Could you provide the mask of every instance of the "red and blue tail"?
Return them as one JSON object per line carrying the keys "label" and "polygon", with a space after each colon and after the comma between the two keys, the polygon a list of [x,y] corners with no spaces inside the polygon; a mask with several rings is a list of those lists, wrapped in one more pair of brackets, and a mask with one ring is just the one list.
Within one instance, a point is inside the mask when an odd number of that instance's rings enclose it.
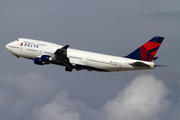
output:
{"label": "red and blue tail", "polygon": [[146,61],[150,61],[150,62],[154,59],[156,59],[156,57],[154,57],[160,46],[164,38],[164,37],[155,36],[155,37],[150,40],[140,47],[133,52],[126,56],[127,58],[139,60]]}

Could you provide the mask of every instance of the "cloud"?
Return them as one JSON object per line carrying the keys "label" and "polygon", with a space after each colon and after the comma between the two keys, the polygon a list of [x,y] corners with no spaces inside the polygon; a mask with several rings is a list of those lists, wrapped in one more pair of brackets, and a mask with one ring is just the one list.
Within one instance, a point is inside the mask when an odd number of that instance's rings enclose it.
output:
{"label": "cloud", "polygon": [[161,119],[166,116],[168,111],[173,109],[179,111],[170,115],[175,117],[175,119],[179,119],[179,114],[180,108],[176,107],[170,109],[171,102],[166,97],[168,94],[168,90],[164,84],[163,81],[159,80],[152,75],[143,75],[139,76],[132,80],[130,84],[126,86],[124,90],[120,91],[114,99],[108,101],[103,105],[101,109],[95,110],[87,106],[84,102],[79,99],[75,98],[70,98],[67,90],[60,90],[59,92],[58,86],[53,79],[45,78],[41,75],[37,74],[29,74],[29,75],[17,78],[0,78],[0,108],[2,108],[0,114],[0,119],[17,119],[21,120],[25,119],[30,120],[47,120],[52,119],[57,120],[61,119],[66,120],[129,120],[131,119],[138,120],[157,120]]}
{"label": "cloud", "polygon": [[0,118],[1,120],[10,119],[18,119],[20,120],[26,118],[29,114],[35,107],[40,106],[46,103],[48,99],[54,96],[56,92],[57,88],[57,86],[53,80],[51,79],[45,78],[41,75],[31,73],[33,74],[29,74],[29,75],[16,78],[11,77],[7,78],[0,78],[0,109],[1,107]]}
{"label": "cloud", "polygon": [[76,104],[77,101],[75,100],[71,100],[68,98],[68,94],[67,91],[61,91],[61,92],[57,94],[53,101],[50,103],[48,103],[42,107],[38,108],[35,108],[32,113],[32,114],[34,117],[34,119],[39,120],[51,120],[49,119],[57,120],[61,119],[66,120],[80,120],[80,113],[78,111],[74,110],[74,108]]}
{"label": "cloud", "polygon": [[106,103],[103,109],[107,115],[108,116],[108,120],[129,120],[133,119],[135,120],[158,119],[157,115],[165,112],[169,109],[170,105],[170,101],[165,98],[168,92],[167,88],[161,80],[157,80],[154,76],[150,75],[144,75],[137,77],[121,92],[119,92],[116,98]]}
{"label": "cloud", "polygon": [[167,88],[161,80],[157,80],[153,75],[141,75],[143,76],[136,77],[123,91],[119,92],[116,98],[107,102],[102,109],[97,111],[89,108],[80,100],[78,99],[70,99],[66,90],[60,92],[56,95],[52,101],[48,103],[41,107],[37,107],[33,110],[32,115],[32,119],[35,120],[42,120],[53,119],[57,120],[61,119],[66,120],[95,120],[93,119],[100,120],[132,120],[130,119],[139,120],[157,120],[161,119],[157,116],[162,113],[166,113],[170,106],[170,101],[166,99],[166,96],[168,92]]}
{"label": "cloud", "polygon": [[66,120],[89,120],[95,120],[93,119],[100,120],[105,120],[105,116],[103,112],[102,111],[98,111],[88,108],[81,100],[77,99],[70,99],[67,91],[65,90],[61,90],[63,91],[59,92],[51,102],[46,104],[42,107],[38,107],[34,109],[32,113],[32,117],[31,120],[50,120],[48,119],[59,120],[61,119]]}

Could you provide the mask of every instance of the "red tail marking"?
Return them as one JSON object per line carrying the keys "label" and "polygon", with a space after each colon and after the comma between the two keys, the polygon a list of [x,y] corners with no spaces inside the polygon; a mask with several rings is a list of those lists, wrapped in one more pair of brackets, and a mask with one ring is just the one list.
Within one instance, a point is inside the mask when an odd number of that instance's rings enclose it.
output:
{"label": "red tail marking", "polygon": [[150,61],[150,63],[153,59],[155,55],[158,50],[155,51],[151,53],[148,61]]}
{"label": "red tail marking", "polygon": [[148,52],[148,50],[143,46],[140,47],[140,51],[141,59],[144,61],[146,61],[147,56]]}
{"label": "red tail marking", "polygon": [[148,51],[149,51],[155,48],[160,46],[161,44],[162,43],[149,42],[148,42],[143,45]]}

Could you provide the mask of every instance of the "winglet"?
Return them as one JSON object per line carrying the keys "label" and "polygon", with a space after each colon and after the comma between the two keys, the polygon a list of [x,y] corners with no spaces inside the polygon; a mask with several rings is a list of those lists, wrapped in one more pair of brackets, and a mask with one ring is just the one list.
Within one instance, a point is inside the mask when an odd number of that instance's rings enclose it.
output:
{"label": "winglet", "polygon": [[161,44],[164,39],[164,37],[155,36],[155,37],[150,40],[140,47],[133,52],[126,56],[127,58],[139,60],[146,61],[150,61],[150,63],[153,59]]}
{"label": "winglet", "polygon": [[67,50],[70,45],[67,45],[61,48],[56,50],[54,54],[57,55],[63,56],[67,56]]}
{"label": "winglet", "polygon": [[71,45],[67,45],[61,48],[62,49],[66,49]]}

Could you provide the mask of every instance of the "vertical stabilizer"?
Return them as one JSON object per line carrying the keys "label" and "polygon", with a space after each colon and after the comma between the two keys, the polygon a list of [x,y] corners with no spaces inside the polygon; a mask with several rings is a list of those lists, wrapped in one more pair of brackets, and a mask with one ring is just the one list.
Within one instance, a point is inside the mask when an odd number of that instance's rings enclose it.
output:
{"label": "vertical stabilizer", "polygon": [[155,37],[150,40],[140,47],[133,52],[126,56],[127,58],[139,60],[152,62],[151,61],[155,58],[154,57],[159,48],[161,44],[164,39],[164,37],[155,36]]}

